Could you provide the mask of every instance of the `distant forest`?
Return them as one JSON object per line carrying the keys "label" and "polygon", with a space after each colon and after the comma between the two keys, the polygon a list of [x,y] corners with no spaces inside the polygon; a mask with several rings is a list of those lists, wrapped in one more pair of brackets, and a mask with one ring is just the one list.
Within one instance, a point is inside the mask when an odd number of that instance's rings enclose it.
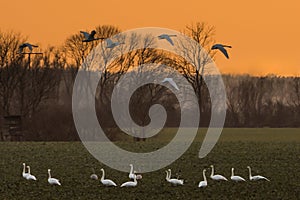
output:
{"label": "distant forest", "polygon": [[[28,54],[18,54],[19,45],[25,42],[27,38],[16,32],[0,32],[0,122],[4,122],[2,117],[12,115],[21,115],[25,140],[78,140],[72,114],[72,91],[75,78],[78,71],[86,56],[100,41],[88,43],[82,43],[83,37],[80,33],[69,36],[61,46],[44,49],[38,48],[33,51],[38,52],[43,52],[43,55],[31,54],[28,60]],[[260,76],[223,74],[223,80],[226,88],[227,98],[227,111],[225,127],[300,127],[300,77],[283,77],[274,75]],[[197,96],[201,114],[200,127],[207,127],[210,121],[211,105],[207,88],[203,79],[203,74],[207,63],[203,62],[195,69],[179,56],[175,57],[155,49],[147,49],[147,42],[155,42],[148,38],[145,42],[145,48],[127,54],[119,58],[112,64],[106,68],[98,86],[99,90],[96,97],[96,108],[99,122],[111,139],[116,140],[120,131],[114,121],[111,110],[110,102],[113,89],[118,80],[134,66],[150,63],[166,64],[179,71],[192,85]],[[132,117],[136,123],[143,126],[149,123],[148,111],[151,105],[159,103],[165,107],[168,115],[165,127],[175,127],[179,125],[180,119],[180,109],[174,95],[165,86],[149,84],[138,89],[131,98],[130,109]],[[204,23],[196,23],[186,27],[182,32],[200,44],[213,58],[215,54],[208,49],[214,42],[215,28]],[[96,26],[97,37],[107,38],[121,32],[120,28],[110,25]]]}

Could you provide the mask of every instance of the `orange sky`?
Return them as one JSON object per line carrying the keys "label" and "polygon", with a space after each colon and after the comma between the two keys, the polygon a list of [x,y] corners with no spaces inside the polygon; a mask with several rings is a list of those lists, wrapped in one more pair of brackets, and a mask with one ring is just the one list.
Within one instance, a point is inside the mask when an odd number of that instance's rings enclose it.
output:
{"label": "orange sky", "polygon": [[215,26],[217,31],[216,40],[221,43],[231,44],[234,48],[229,51],[231,59],[227,60],[220,54],[216,57],[216,62],[221,72],[228,73],[272,74],[289,75],[300,75],[300,60],[298,56],[300,41],[300,2],[296,0],[272,1],[253,0],[249,1],[233,0],[204,0],[172,0],[154,0],[150,1],[136,0],[108,0],[104,1],[96,0],[81,1],[67,0],[28,0],[24,1],[16,0],[1,0],[0,27],[2,31],[10,30],[19,31],[29,37],[29,41],[45,47],[49,44],[56,45],[63,43],[66,37],[81,30],[89,30],[98,25],[110,24],[119,26],[122,30],[142,27],[155,26],[179,30],[191,22],[203,21]]}

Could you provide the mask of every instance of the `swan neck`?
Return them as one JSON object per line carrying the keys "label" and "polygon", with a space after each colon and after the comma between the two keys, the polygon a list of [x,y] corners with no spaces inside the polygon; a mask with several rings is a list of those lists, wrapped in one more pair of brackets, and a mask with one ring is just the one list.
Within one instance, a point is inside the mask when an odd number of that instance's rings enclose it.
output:
{"label": "swan neck", "polygon": [[171,170],[169,170],[169,179],[171,179]]}
{"label": "swan neck", "polygon": [[23,173],[25,173],[25,165],[23,165]]}
{"label": "swan neck", "polygon": [[168,175],[169,175],[168,171],[166,171],[166,180],[169,180],[170,179]]}
{"label": "swan neck", "polygon": [[131,169],[130,170],[130,174],[134,173],[133,172],[133,165],[130,165]]}
{"label": "swan neck", "polygon": [[30,175],[30,167],[28,165],[28,172]]}
{"label": "swan neck", "polygon": [[51,178],[51,174],[49,170],[48,172],[49,178]]}
{"label": "swan neck", "polygon": [[104,170],[102,170],[102,175],[101,180],[104,180],[105,174]]}
{"label": "swan neck", "polygon": [[205,173],[205,171],[203,171],[203,175],[204,181],[207,181]]}
{"label": "swan neck", "polygon": [[249,166],[248,170],[249,168],[249,178],[250,180],[252,176],[251,172],[251,168]]}
{"label": "swan neck", "polygon": [[211,172],[211,176],[215,175],[214,174],[214,167],[212,165],[211,169],[212,168]]}
{"label": "swan neck", "polygon": [[234,176],[234,169],[232,169],[231,174],[231,176]]}

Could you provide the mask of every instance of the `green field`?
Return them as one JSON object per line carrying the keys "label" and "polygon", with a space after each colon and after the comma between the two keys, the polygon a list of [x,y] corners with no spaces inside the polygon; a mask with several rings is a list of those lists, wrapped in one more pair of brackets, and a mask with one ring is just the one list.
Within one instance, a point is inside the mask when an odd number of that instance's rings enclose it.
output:
{"label": "green field", "polygon": [[[91,167],[95,168],[99,176],[101,167],[106,170],[107,177],[113,180],[119,185],[128,180],[128,174],[114,170],[102,164],[91,156],[80,142],[61,142],[57,143],[47,142],[0,143],[0,199],[132,199],[300,199],[300,129],[275,129],[265,128],[263,129],[225,129],[219,141],[211,153],[203,159],[198,159],[198,153],[205,130],[201,129],[194,143],[182,157],[166,168],[155,172],[143,174],[143,178],[136,188],[108,188],[103,186],[97,181],[90,181]],[[229,177],[231,167],[235,168],[235,173],[248,179],[247,165],[251,166],[254,175],[258,174],[268,177],[272,182],[255,182],[235,183],[230,181],[226,182],[214,182],[208,179],[208,187],[203,189],[197,187],[202,178],[202,169],[208,168],[211,164],[215,164],[216,172]],[[175,129],[168,129],[162,134],[145,142],[134,143],[133,151],[139,149],[146,151],[162,146],[170,140]],[[185,179],[185,186],[173,187],[165,181],[165,172],[167,168],[171,168],[174,173],[178,172],[181,178]],[[23,161],[31,166],[32,173],[39,179],[35,182],[27,181],[21,177]],[[52,176],[61,180],[62,186],[49,186],[47,180],[47,168],[52,168]],[[129,141],[116,143],[126,149],[133,144]],[[211,172],[207,170],[207,175]]]}

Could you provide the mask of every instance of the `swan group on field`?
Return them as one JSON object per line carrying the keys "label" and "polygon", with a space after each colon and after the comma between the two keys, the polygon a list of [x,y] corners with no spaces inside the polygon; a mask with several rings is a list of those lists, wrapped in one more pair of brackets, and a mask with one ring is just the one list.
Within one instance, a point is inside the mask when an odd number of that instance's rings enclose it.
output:
{"label": "swan group on field", "polygon": [[[120,187],[135,187],[139,184],[137,180],[142,179],[142,175],[138,174],[134,169],[132,164],[130,164],[130,169],[128,177],[130,180],[125,182],[120,185]],[[180,186],[184,185],[184,180],[178,178],[180,177],[174,178],[171,177],[172,173],[171,169],[165,170],[166,174],[165,180],[173,186]],[[27,180],[37,181],[37,178],[31,174],[30,167],[23,163],[22,177]],[[214,165],[210,165],[211,173],[209,177],[212,181],[229,181],[225,176],[219,174],[215,174],[215,170]],[[103,168],[101,168],[102,175],[100,181],[101,185],[107,186],[116,187],[117,185],[113,180],[105,178],[105,172]],[[251,166],[247,166],[249,174],[249,181],[270,181],[269,179],[263,176],[259,175],[252,176]],[[234,174],[235,169],[231,167],[231,173],[230,180],[234,182],[246,182],[246,179],[240,176]],[[206,174],[207,169],[203,169],[202,173],[203,179],[199,182],[198,187],[200,188],[204,188],[208,186],[208,180]],[[51,185],[57,185],[61,186],[59,179],[53,178],[51,175],[51,171],[52,170],[48,169],[48,183]],[[89,178],[93,180],[98,180],[98,176],[95,172],[94,168],[92,168],[92,173]],[[26,173],[26,167],[28,171]]]}

